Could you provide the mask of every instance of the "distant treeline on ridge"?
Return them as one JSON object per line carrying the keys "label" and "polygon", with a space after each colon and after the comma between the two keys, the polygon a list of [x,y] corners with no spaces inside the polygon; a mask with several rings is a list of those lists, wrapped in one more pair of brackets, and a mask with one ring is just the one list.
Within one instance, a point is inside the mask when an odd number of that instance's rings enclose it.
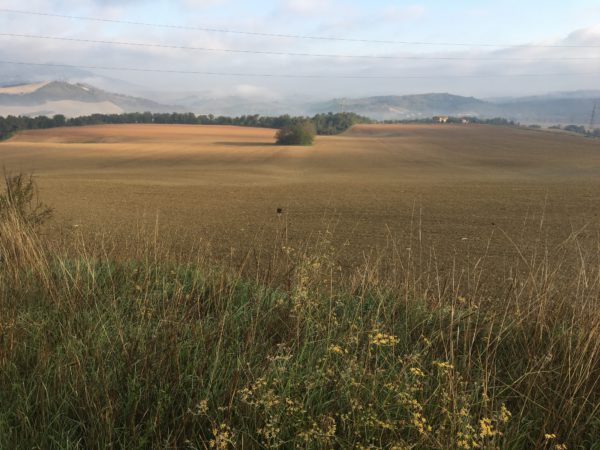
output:
{"label": "distant treeline on ridge", "polygon": [[[207,115],[199,115],[192,113],[157,113],[145,112],[143,113],[104,114],[96,114],[71,118],[67,118],[63,115],[29,117],[25,116],[14,116],[0,117],[0,140],[9,138],[13,133],[24,130],[92,125],[113,124],[178,124],[201,125],[230,125],[251,127],[281,129],[302,122],[311,121],[314,125],[318,135],[331,135],[340,134],[356,124],[379,123],[391,124],[408,123],[438,123],[435,118],[375,121],[367,117],[350,112],[336,113],[323,113],[310,117],[284,115],[276,116],[246,115],[235,117]],[[495,118],[483,119],[475,117],[447,117],[447,123],[470,123],[509,126],[521,126],[517,122],[503,118]],[[557,125],[549,128],[559,129],[592,137],[600,137],[600,129],[588,130],[584,126],[569,125],[562,127]],[[532,124],[529,128],[539,127]]]}
{"label": "distant treeline on ridge", "polygon": [[157,113],[145,112],[143,113],[106,114],[97,114],[72,118],[67,118],[63,115],[30,117],[24,116],[14,116],[0,117],[0,139],[8,137],[17,131],[35,129],[43,129],[68,126],[77,126],[111,124],[147,124],[151,123],[160,124],[221,125],[230,125],[278,129],[309,120],[314,123],[318,135],[335,135],[343,132],[355,124],[372,122],[372,120],[354,113],[336,113],[318,114],[312,117],[298,117],[286,115],[276,116],[246,115],[234,117],[207,115],[197,115],[193,113]]}

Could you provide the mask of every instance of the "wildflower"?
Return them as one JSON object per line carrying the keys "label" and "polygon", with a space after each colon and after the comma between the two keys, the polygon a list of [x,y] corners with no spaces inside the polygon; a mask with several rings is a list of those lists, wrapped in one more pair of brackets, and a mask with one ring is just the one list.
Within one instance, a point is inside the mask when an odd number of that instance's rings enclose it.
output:
{"label": "wildflower", "polygon": [[344,351],[340,346],[336,345],[332,345],[329,347],[329,351],[332,353],[343,354],[344,352]]}
{"label": "wildflower", "polygon": [[233,440],[232,442],[233,434],[229,426],[225,424],[221,424],[219,427],[215,427],[212,429],[213,439],[210,440],[209,443],[210,448],[213,448],[219,450],[226,450],[231,444],[233,447]]}
{"label": "wildflower", "polygon": [[500,417],[500,419],[502,423],[507,423],[512,415],[511,413],[503,403],[501,406]]}
{"label": "wildflower", "polygon": [[492,424],[492,423],[491,419],[483,417],[479,422],[480,426],[480,437],[483,438],[496,436],[497,432]]}
{"label": "wildflower", "polygon": [[373,345],[383,347],[396,345],[400,341],[396,336],[392,335],[385,334],[380,332],[376,332],[371,334],[370,339],[370,343]]}
{"label": "wildflower", "polygon": [[258,434],[262,435],[266,441],[274,441],[279,435],[280,429],[275,422],[269,421],[264,428],[257,429]]}
{"label": "wildflower", "polygon": [[433,365],[441,369],[446,369],[450,370],[454,369],[454,366],[450,363],[446,361],[435,361],[434,360]]}
{"label": "wildflower", "polygon": [[469,443],[470,442],[465,439],[460,439],[457,441],[457,445],[459,448],[466,449],[470,449],[471,447]]}
{"label": "wildflower", "polygon": [[427,424],[427,419],[419,412],[415,412],[412,416],[412,423],[417,429],[419,433],[423,435],[427,433],[432,431],[432,427],[431,426]]}
{"label": "wildflower", "polygon": [[424,377],[425,375],[423,371],[419,368],[415,367],[411,367],[409,370],[412,375],[419,377]]}
{"label": "wildflower", "polygon": [[557,438],[556,434],[552,433],[548,433],[544,435],[544,439],[547,440],[553,440]]}
{"label": "wildflower", "polygon": [[555,444],[554,449],[557,450],[567,450],[567,448],[566,444],[562,443],[560,444]]}
{"label": "wildflower", "polygon": [[[472,434],[459,432],[457,434],[457,447],[465,449],[472,449],[479,448],[479,444],[475,440]],[[472,432],[473,431],[471,426],[467,424],[467,429]]]}
{"label": "wildflower", "polygon": [[198,415],[203,415],[207,413],[208,411],[208,401],[205,399],[199,402],[197,406],[197,410],[196,411]]}
{"label": "wildflower", "polygon": [[323,431],[326,437],[332,437],[335,435],[337,427],[336,423],[335,418],[334,418],[330,416],[326,416],[322,418]]}

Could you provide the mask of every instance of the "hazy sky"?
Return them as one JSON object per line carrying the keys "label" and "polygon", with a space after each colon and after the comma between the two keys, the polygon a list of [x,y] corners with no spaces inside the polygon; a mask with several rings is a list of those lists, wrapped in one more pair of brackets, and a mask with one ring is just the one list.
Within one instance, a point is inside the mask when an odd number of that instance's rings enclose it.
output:
{"label": "hazy sky", "polygon": [[[241,74],[237,76],[92,70],[97,75],[122,80],[147,89],[161,91],[194,91],[219,95],[242,95],[277,99],[293,95],[309,98],[443,92],[484,97],[535,94],[561,90],[600,89],[600,3],[596,0],[543,1],[531,0],[474,1],[304,0],[182,0],[160,1],[136,0],[30,0],[26,1],[0,0],[0,8],[190,27],[201,27],[265,33],[339,37],[348,39],[470,44],[465,46],[425,45],[282,38],[81,20],[0,12],[0,32],[80,39],[101,40],[234,50],[386,57],[368,58],[268,55],[131,46],[0,36],[0,60],[26,62],[228,73]],[[266,78],[251,74],[318,76],[322,78]],[[21,66],[19,70],[33,77],[41,68]],[[8,74],[10,65],[0,63],[0,83],[3,71]],[[403,59],[397,57],[436,58],[431,60]],[[581,46],[564,48],[547,47],[555,45]]]}

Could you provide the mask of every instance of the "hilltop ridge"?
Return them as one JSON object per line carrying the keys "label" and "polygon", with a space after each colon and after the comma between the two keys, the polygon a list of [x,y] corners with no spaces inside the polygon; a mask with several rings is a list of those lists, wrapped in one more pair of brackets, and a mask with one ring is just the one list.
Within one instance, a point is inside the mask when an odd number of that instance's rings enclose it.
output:
{"label": "hilltop ridge", "polygon": [[48,81],[43,82],[9,86],[0,88],[0,115],[25,115],[29,116],[62,114],[68,117],[72,117],[96,113],[109,114],[144,111],[159,112],[173,112],[182,111],[182,107],[164,105],[148,99],[109,92],[84,83],[70,83],[62,81]]}

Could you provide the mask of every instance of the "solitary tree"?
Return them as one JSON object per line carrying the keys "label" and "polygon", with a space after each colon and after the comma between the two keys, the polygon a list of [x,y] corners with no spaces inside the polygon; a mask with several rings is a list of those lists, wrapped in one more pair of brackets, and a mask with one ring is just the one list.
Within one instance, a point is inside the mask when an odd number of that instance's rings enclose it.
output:
{"label": "solitary tree", "polygon": [[276,137],[277,139],[277,144],[282,145],[297,145],[308,146],[312,145],[316,132],[316,128],[313,122],[309,121],[300,121],[284,127],[279,130]]}

